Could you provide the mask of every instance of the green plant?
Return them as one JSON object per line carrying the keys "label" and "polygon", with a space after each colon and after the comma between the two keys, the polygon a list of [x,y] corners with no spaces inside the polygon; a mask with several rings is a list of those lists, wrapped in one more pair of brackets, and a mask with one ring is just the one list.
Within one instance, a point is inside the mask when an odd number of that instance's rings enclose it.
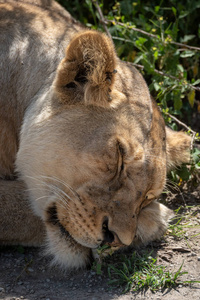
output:
{"label": "green plant", "polygon": [[107,268],[109,277],[109,284],[113,286],[124,286],[124,293],[130,290],[136,291],[144,289],[149,289],[155,291],[159,289],[163,290],[167,288],[171,288],[180,285],[178,284],[186,285],[195,281],[182,281],[180,277],[184,274],[187,274],[187,272],[182,272],[182,268],[183,264],[179,267],[177,271],[171,272],[164,267],[156,264],[157,260],[151,256],[151,253],[147,253],[139,254],[138,252],[134,252],[131,256],[120,256],[119,262],[112,264],[108,264]]}
{"label": "green plant", "polygon": [[[171,222],[171,223],[169,226],[167,234],[174,237],[175,239],[179,240],[181,239],[188,240],[188,236],[187,234],[189,229],[191,229],[200,228],[200,225],[191,224],[191,220],[193,219],[194,220],[197,214],[197,212],[200,207],[199,205],[196,205],[194,211],[190,211],[191,208],[193,208],[188,206],[184,207],[181,206],[173,212],[175,212],[175,215]],[[183,211],[184,210],[187,212],[183,213]],[[189,238],[192,239],[193,235]],[[190,247],[188,243],[186,244]]]}
{"label": "green plant", "polygon": [[99,246],[93,255],[95,258],[95,260],[92,266],[92,268],[98,275],[102,275],[102,270],[103,260],[106,255],[110,255],[109,256],[113,254],[113,252],[110,246],[105,244],[106,245],[100,246]]}

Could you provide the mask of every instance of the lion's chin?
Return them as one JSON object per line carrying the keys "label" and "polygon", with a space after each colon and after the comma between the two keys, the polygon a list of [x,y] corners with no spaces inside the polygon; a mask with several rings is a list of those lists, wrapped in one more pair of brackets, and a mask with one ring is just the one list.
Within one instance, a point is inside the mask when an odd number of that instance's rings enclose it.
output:
{"label": "lion's chin", "polygon": [[47,228],[46,247],[45,254],[50,255],[52,259],[51,265],[57,265],[64,269],[72,269],[85,268],[90,264],[92,256],[91,255],[91,249],[83,246],[74,240],[68,231],[60,224],[54,228]]}
{"label": "lion's chin", "polygon": [[58,265],[64,269],[71,268],[81,268],[85,267],[90,263],[91,257],[91,252],[90,248],[84,246],[77,242],[61,223],[58,218],[56,204],[54,203],[46,210],[46,248],[45,253],[53,257],[52,261],[52,265]]}

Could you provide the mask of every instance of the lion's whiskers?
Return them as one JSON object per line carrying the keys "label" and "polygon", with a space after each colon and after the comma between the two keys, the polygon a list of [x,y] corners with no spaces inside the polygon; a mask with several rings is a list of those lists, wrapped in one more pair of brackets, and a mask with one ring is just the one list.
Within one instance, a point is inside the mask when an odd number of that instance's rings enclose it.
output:
{"label": "lion's whiskers", "polygon": [[38,201],[44,198],[48,198],[48,196],[46,195],[44,196],[42,196],[35,199],[35,201]]}
{"label": "lion's whiskers", "polygon": [[[57,198],[59,202],[60,207],[61,207],[65,210],[63,211],[68,210],[68,212],[71,208],[69,204],[70,200],[73,203],[75,203],[74,199],[71,197],[64,191],[57,186],[53,185],[55,184],[45,182],[40,180],[39,178],[29,176],[30,178],[35,179],[41,181],[35,185],[39,186],[31,189],[27,189],[27,191],[43,189],[43,186],[47,186],[53,193]],[[73,195],[74,196],[79,200],[78,194],[68,185],[63,183],[61,180],[53,178],[53,180],[54,180],[61,183],[71,191]],[[35,200],[38,201],[46,197],[47,198],[49,198],[49,196],[47,195],[36,198],[38,199]],[[62,213],[61,213],[60,217],[64,219],[66,216],[64,212]],[[70,215],[70,220],[76,222],[77,220]],[[52,177],[44,176],[40,176],[44,178],[50,179]]]}
{"label": "lion's whiskers", "polygon": [[50,179],[58,182],[62,184],[70,190],[74,196],[79,198],[79,195],[78,194],[72,187],[62,180],[58,178],[54,177],[52,177],[41,175],[41,177],[48,179]]}
{"label": "lion's whiskers", "polygon": [[[54,192],[53,193],[59,196],[60,197],[62,197],[62,199],[66,201],[66,199],[61,196],[61,194],[62,194],[70,201],[75,203],[74,199],[71,197],[64,191],[57,186],[53,185],[52,183],[48,183],[40,180],[40,178],[52,179],[53,180],[63,184],[66,188],[68,188],[76,199],[79,200],[80,198],[76,191],[75,191],[68,185],[61,180],[54,178],[53,178],[46,176],[41,175],[41,176],[36,177],[26,176],[32,179],[40,181],[41,182],[36,185],[39,186],[45,186],[49,187],[50,190]],[[37,191],[37,188],[33,188],[36,189]],[[30,188],[29,191],[31,190]]]}
{"label": "lion's whiskers", "polygon": [[167,179],[166,185],[168,186],[168,187],[173,189],[179,192],[181,192],[181,191],[177,183],[174,182],[168,178]]}

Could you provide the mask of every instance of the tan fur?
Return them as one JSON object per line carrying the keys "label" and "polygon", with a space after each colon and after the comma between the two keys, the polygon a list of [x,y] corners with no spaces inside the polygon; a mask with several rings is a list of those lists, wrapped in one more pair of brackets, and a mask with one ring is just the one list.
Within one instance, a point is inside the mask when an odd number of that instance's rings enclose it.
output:
{"label": "tan fur", "polygon": [[134,246],[146,245],[147,244],[151,241],[158,240],[165,232],[166,231],[169,219],[173,216],[173,212],[166,207],[160,203],[153,201],[141,211],[140,216],[138,220],[138,226],[136,234],[136,237],[133,243]]}
{"label": "tan fur", "polygon": [[[85,104],[90,105],[92,104],[105,107],[109,105],[109,92],[112,88],[114,75],[113,72],[115,70],[116,62],[116,57],[113,44],[107,36],[93,31],[84,31],[76,35],[72,40],[66,50],[65,58],[62,61],[59,67],[55,84],[55,88],[58,95],[57,95],[60,100],[66,103],[73,103],[84,99]],[[66,93],[66,85],[73,81],[77,84],[78,88],[77,93]],[[78,73],[86,73],[85,76],[86,84],[82,85],[77,82],[75,78]]]}
{"label": "tan fur", "polygon": [[175,132],[171,130],[172,129],[166,127],[167,145],[167,159],[168,171],[174,167],[181,164],[182,163],[189,163],[190,159],[190,151],[187,150],[191,148],[191,137],[186,135],[184,132]]}
{"label": "tan fur", "polygon": [[[145,244],[160,237],[166,229],[171,213],[166,207],[154,201],[160,194],[165,186],[167,167],[185,162],[188,158],[190,138],[183,133],[175,133],[166,128],[158,107],[151,98],[146,84],[140,73],[130,65],[119,60],[116,55],[113,44],[105,34],[85,29],[57,4],[51,1],[38,1],[32,3],[23,1],[10,1],[0,6],[0,37],[1,43],[0,59],[1,63],[0,76],[1,85],[0,96],[0,167],[1,221],[0,242],[4,244],[44,245],[44,234],[48,253],[54,256],[54,261],[65,267],[82,267],[90,262],[91,251],[103,243],[122,246]],[[13,180],[17,175],[21,181]]]}
{"label": "tan fur", "polygon": [[40,218],[33,214],[30,207],[28,200],[28,193],[26,192],[26,188],[23,182],[17,180],[13,181],[0,180],[0,218],[1,222],[0,231],[0,243],[4,245],[13,245],[20,244],[24,246],[35,246],[42,245],[45,240],[45,229],[43,223]]}

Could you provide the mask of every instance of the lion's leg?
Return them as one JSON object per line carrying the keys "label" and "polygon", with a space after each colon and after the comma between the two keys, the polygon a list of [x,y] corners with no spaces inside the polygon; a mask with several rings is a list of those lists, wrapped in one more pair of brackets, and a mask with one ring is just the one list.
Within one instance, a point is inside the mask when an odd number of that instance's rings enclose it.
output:
{"label": "lion's leg", "polygon": [[45,237],[45,231],[44,226],[42,222],[38,217],[33,214],[29,205],[26,189],[25,185],[20,181],[12,181],[0,180],[0,245],[14,245],[35,246],[39,246],[43,244]]}

